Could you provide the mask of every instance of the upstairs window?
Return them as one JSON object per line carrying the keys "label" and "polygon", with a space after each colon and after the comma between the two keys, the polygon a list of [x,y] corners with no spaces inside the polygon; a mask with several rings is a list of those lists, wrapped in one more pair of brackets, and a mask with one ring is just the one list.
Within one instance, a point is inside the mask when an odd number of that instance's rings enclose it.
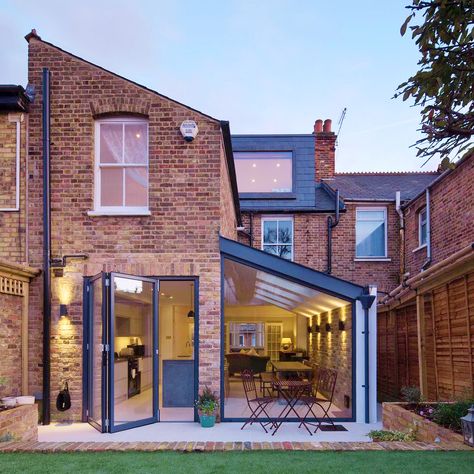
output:
{"label": "upstairs window", "polygon": [[387,217],[386,208],[358,208],[356,211],[356,257],[372,259],[383,258],[387,258]]}
{"label": "upstairs window", "polygon": [[274,151],[266,152],[234,152],[234,159],[239,193],[291,193],[293,190],[293,174],[292,153],[283,151]]}
{"label": "upstairs window", "polygon": [[291,260],[293,259],[293,218],[277,217],[270,217],[262,219],[262,250],[269,253]]}
{"label": "upstairs window", "polygon": [[96,121],[95,130],[96,141],[95,148],[95,211],[107,214],[139,214],[148,212],[148,123],[145,119],[127,118],[114,118]]}
{"label": "upstairs window", "polygon": [[419,242],[419,246],[423,246],[427,244],[427,212],[426,207],[419,212],[418,217],[418,224]]}

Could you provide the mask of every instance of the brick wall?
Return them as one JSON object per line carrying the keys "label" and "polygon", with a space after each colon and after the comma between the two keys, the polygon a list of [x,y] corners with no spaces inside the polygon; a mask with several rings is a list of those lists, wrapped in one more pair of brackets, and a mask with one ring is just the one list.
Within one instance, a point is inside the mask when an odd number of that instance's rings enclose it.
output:
{"label": "brick wall", "polygon": [[416,429],[416,440],[429,443],[440,442],[463,444],[463,438],[461,434],[456,433],[433,422],[429,421],[418,415],[404,408],[406,404],[402,403],[383,403],[382,417],[383,421],[383,428],[387,430],[401,431],[407,433],[411,430]]}
{"label": "brick wall", "polygon": [[[434,185],[430,191],[431,237],[432,264],[438,263],[457,251],[472,243],[474,234],[474,188],[472,184],[474,180],[474,155],[470,156],[452,172],[438,183]],[[427,257],[426,247],[413,251],[419,247],[418,230],[418,213],[426,204],[425,195],[422,195],[408,206],[405,211],[406,241],[405,247],[406,257],[406,270],[413,276],[420,271]]]}
{"label": "brick wall", "polygon": [[[391,261],[355,261],[355,233],[357,204],[346,203],[347,212],[341,213],[339,225],[333,229],[332,254],[332,275],[339,277],[361,285],[375,284],[380,291],[389,292],[399,284],[399,263],[400,259],[399,240],[399,220],[393,204],[386,204],[388,219],[388,256]],[[327,267],[327,214],[314,213],[293,214],[294,222],[294,261],[320,271],[325,271]],[[253,214],[253,247],[261,249],[262,214]],[[250,217],[248,213],[243,213],[243,224],[246,230],[250,230]],[[241,243],[248,244],[249,240],[246,236],[239,235]],[[364,203],[363,208],[371,206]]]}
{"label": "brick wall", "polygon": [[[41,137],[41,73],[43,66],[51,69],[51,191],[52,255],[86,253],[89,257],[86,262],[72,262],[65,270],[65,276],[59,279],[53,278],[51,369],[51,388],[53,402],[63,380],[68,379],[72,397],[72,409],[60,415],[53,409],[52,418],[79,418],[81,410],[82,384],[82,277],[105,270],[141,275],[199,276],[200,330],[200,383],[218,391],[220,379],[220,258],[218,242],[219,229],[230,238],[235,231],[233,208],[229,205],[230,195],[221,187],[223,170],[222,139],[219,122],[74,57],[34,38],[29,42],[29,83],[35,85],[38,95],[30,114],[30,189],[31,209],[40,209],[42,193]],[[134,217],[88,216],[87,211],[93,210],[94,156],[94,114],[134,112],[147,115],[149,122],[149,195],[151,215]],[[30,312],[31,350],[30,362],[32,385],[41,387],[41,281],[32,285]],[[30,232],[30,260],[37,265],[41,265],[42,227],[40,216],[32,213]],[[184,119],[196,120],[200,131],[193,143],[184,142],[178,128]],[[69,303],[70,322],[66,324],[59,323],[59,303]]]}
{"label": "brick wall", "polygon": [[[334,403],[342,411],[337,416],[342,417],[351,416],[351,411],[344,408],[344,396],[348,395],[351,401],[350,409],[352,409],[352,310],[352,306],[348,305],[327,313],[323,313],[318,317],[313,317],[312,340],[311,348],[312,348],[311,360],[317,364],[320,368],[329,368],[334,369],[338,372],[334,398]],[[341,319],[345,324],[345,331],[341,331],[337,328]],[[320,332],[315,332],[314,324],[319,324],[320,328]],[[326,331],[326,323],[331,324],[331,332]]]}
{"label": "brick wall", "polygon": [[24,405],[15,408],[0,412],[0,438],[7,435],[13,436],[14,441],[38,441],[38,405]]}
{"label": "brick wall", "polygon": [[15,208],[16,178],[16,121],[21,119],[20,133],[20,211],[0,211],[0,258],[15,263],[26,263],[25,237],[26,227],[25,184],[26,166],[25,149],[26,115],[18,113],[0,113],[0,208]]}
{"label": "brick wall", "polygon": [[0,397],[22,395],[21,390],[22,375],[21,368],[21,333],[22,311],[23,298],[20,296],[0,293],[0,352],[2,355],[2,362],[0,365],[0,378],[5,378],[5,384],[0,383]]}

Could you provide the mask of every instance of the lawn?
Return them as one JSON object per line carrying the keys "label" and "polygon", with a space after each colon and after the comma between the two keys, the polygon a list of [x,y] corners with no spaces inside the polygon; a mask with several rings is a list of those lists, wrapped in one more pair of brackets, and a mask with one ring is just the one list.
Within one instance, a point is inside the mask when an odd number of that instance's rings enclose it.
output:
{"label": "lawn", "polygon": [[117,452],[38,454],[12,453],[0,454],[0,472],[11,473],[115,473],[122,474],[126,473],[171,472],[175,474],[220,473],[266,473],[277,474],[330,472],[331,474],[352,472],[377,473],[412,473],[439,472],[443,474],[473,472],[474,452],[375,452],[371,451],[345,452],[287,452],[256,451],[250,452],[185,453],[171,452]]}

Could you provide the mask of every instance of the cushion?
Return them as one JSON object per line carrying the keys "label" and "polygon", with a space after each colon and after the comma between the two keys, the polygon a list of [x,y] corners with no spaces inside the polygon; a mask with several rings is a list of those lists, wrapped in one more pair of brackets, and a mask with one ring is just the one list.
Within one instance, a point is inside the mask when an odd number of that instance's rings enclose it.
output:
{"label": "cushion", "polygon": [[247,354],[247,351],[243,349],[241,349],[239,353],[242,354]]}
{"label": "cushion", "polygon": [[256,351],[254,347],[253,347],[246,353],[249,355],[251,355],[258,356],[258,352]]}

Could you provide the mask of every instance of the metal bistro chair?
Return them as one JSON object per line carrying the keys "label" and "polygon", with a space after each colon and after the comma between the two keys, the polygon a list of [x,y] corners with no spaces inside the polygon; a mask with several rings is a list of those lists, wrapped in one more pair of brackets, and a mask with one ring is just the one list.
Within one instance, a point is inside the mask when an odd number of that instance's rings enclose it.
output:
{"label": "metal bistro chair", "polygon": [[250,417],[245,422],[241,429],[242,429],[248,424],[259,423],[267,434],[268,433],[266,426],[270,423],[274,428],[276,423],[269,421],[264,423],[261,418],[262,418],[262,413],[266,418],[270,420],[270,417],[266,409],[269,405],[276,400],[272,397],[258,397],[253,371],[247,370],[242,371],[241,376],[248,407],[251,413]]}
{"label": "metal bistro chair", "polygon": [[[309,396],[305,396],[301,397],[301,401],[308,407],[307,411],[302,420],[308,424],[316,427],[315,432],[321,428],[322,423],[326,421],[334,427],[334,423],[329,415],[329,411],[332,405],[337,378],[337,371],[332,369],[319,369],[313,387],[313,393]],[[322,417],[317,417],[314,408],[319,407],[323,413]],[[310,415],[317,420],[317,423],[313,423],[306,421]]]}

